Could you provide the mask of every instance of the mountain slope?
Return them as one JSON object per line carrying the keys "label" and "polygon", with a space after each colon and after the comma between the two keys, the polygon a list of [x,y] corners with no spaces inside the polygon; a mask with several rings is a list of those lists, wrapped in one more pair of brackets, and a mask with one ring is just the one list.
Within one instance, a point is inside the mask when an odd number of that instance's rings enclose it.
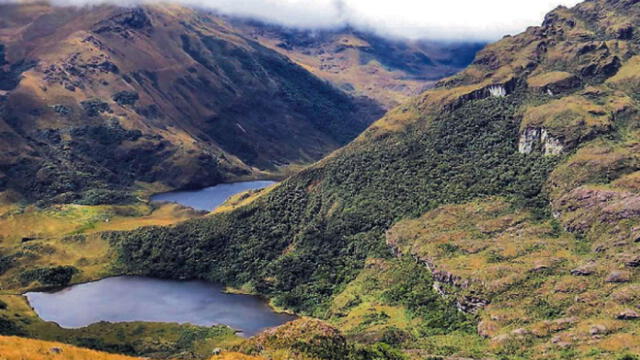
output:
{"label": "mountain slope", "polygon": [[226,21],[247,36],[283,54],[321,78],[328,80],[340,88],[357,96],[365,96],[378,102],[386,108],[391,108],[410,99],[432,85],[441,78],[452,75],[465,67],[472,61],[474,56],[485,44],[479,43],[451,43],[425,40],[417,41],[386,39],[374,34],[355,30],[348,27],[335,30],[300,30],[265,24],[253,21],[230,18]]}
{"label": "mountain slope", "polygon": [[90,189],[101,189],[106,201],[117,202],[121,196],[110,191],[130,188],[135,181],[160,182],[171,187],[203,186],[242,176],[254,176],[265,171],[273,172],[289,164],[304,163],[317,159],[353,138],[381,113],[380,109],[366,100],[349,97],[282,56],[235,32],[217,18],[176,6],[166,5],[131,8],[100,6],[88,8],[54,7],[42,3],[0,4],[0,90],[1,137],[0,188],[17,190],[32,201],[58,196],[57,201],[73,201]]}
{"label": "mountain slope", "polygon": [[[271,296],[280,305],[343,323],[345,318],[356,320],[354,337],[382,339],[378,326],[398,320],[374,311],[359,318],[360,302],[367,298],[369,308],[405,309],[416,324],[404,322],[396,346],[422,349],[424,355],[497,356],[504,358],[588,358],[599,359],[622,358],[625,352],[638,353],[637,243],[639,224],[637,175],[638,113],[637,83],[640,4],[634,0],[591,0],[570,9],[560,7],[549,14],[542,25],[497,42],[480,52],[471,67],[388,113],[351,144],[282,183],[279,187],[236,210],[166,228],[157,227],[107,235],[119,250],[119,264],[123,272],[168,277],[195,277],[221,281]],[[392,282],[373,285],[372,281],[383,276],[366,277],[370,266],[381,275],[409,265],[392,254],[418,258],[430,275],[435,286],[420,291],[409,275]],[[477,317],[481,322],[472,331],[466,322]],[[447,312],[446,304],[469,314]],[[385,261],[376,267],[370,264],[377,257]],[[365,277],[372,288],[357,284]],[[371,299],[372,290],[380,291],[379,297]]]}

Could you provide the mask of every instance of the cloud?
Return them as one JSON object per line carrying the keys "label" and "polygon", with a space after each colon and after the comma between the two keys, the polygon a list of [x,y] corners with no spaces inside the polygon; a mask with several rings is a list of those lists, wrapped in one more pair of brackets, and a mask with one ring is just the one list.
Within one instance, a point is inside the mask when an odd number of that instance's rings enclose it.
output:
{"label": "cloud", "polygon": [[[573,6],[580,0],[385,0],[171,0],[185,5],[218,11],[223,14],[247,17],[292,27],[312,29],[324,29],[347,25],[362,29],[372,30],[379,34],[397,37],[457,40],[461,39],[476,40],[495,40],[507,34],[519,33],[529,26],[540,24],[545,13],[560,5]],[[109,2],[117,5],[147,3],[155,0],[51,0],[57,5],[88,5]]]}

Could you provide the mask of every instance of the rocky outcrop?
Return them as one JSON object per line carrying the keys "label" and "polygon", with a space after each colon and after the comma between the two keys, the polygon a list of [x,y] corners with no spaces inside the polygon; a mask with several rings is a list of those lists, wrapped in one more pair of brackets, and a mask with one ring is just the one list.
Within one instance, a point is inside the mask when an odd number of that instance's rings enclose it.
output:
{"label": "rocky outcrop", "polygon": [[[474,280],[472,279],[464,279],[461,277],[444,270],[438,269],[432,260],[428,258],[415,255],[412,255],[415,260],[421,263],[431,271],[434,283],[432,288],[443,297],[452,297],[456,298],[455,302],[458,310],[467,313],[475,313],[489,304],[489,300],[485,299],[481,296],[467,295],[461,296],[450,290],[446,287],[452,287],[460,290],[469,289]],[[403,253],[398,249],[397,244],[398,239],[388,233],[387,236],[387,242],[396,256],[402,256]]]}
{"label": "rocky outcrop", "polygon": [[564,93],[567,93],[580,87],[582,84],[581,80],[573,74],[565,72],[550,72],[529,78],[527,81],[529,88],[538,93],[545,94],[552,96]]}
{"label": "rocky outcrop", "polygon": [[540,151],[547,155],[559,155],[563,153],[565,149],[565,147],[561,140],[552,136],[545,128],[537,128],[531,127],[524,130],[520,136],[518,147],[520,153],[525,154],[529,154],[535,151]]}
{"label": "rocky outcrop", "polygon": [[589,276],[595,273],[595,264],[591,263],[584,265],[574,269],[569,272],[574,276]]}
{"label": "rocky outcrop", "polygon": [[513,93],[518,85],[518,78],[512,78],[507,81],[486,86],[476,90],[474,90],[460,96],[444,107],[445,111],[452,111],[460,107],[469,101],[480,100],[492,97],[504,97]]}
{"label": "rocky outcrop", "polygon": [[584,233],[596,223],[609,224],[613,224],[620,221],[640,218],[640,196],[634,193],[622,191],[610,190],[594,187],[583,186],[573,190],[553,202],[553,207],[562,220],[564,226],[569,232]]}
{"label": "rocky outcrop", "polygon": [[626,271],[612,271],[608,276],[605,281],[609,283],[622,283],[629,282],[631,277],[630,273]]}
{"label": "rocky outcrop", "polygon": [[636,311],[629,309],[627,309],[618,314],[616,317],[619,320],[635,320],[640,318],[640,313],[639,315]]}

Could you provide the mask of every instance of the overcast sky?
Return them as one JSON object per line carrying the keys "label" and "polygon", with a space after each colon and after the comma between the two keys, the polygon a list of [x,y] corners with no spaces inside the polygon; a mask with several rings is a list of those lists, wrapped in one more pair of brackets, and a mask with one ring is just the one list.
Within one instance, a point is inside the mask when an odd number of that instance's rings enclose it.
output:
{"label": "overcast sky", "polygon": [[[328,28],[348,24],[361,29],[371,29],[383,35],[417,38],[495,40],[506,34],[517,34],[532,25],[540,25],[545,13],[560,5],[573,6],[580,0],[172,0],[187,5],[198,6],[218,11],[225,14],[253,17],[264,21],[302,28]],[[52,0],[55,4],[98,4],[105,0]],[[124,0],[129,3],[155,0]],[[108,0],[116,4],[124,4],[123,0]]]}

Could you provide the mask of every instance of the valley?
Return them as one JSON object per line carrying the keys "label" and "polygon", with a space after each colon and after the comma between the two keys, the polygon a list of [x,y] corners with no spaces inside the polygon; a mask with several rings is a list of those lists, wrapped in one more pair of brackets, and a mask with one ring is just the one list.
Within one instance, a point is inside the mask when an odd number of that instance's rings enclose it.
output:
{"label": "valley", "polygon": [[640,3],[635,0],[588,0],[573,7],[560,6],[548,13],[542,23],[488,45],[388,39],[347,26],[325,31],[294,29],[168,4],[126,8],[107,5],[61,8],[44,3],[0,4],[0,234],[0,347],[17,359],[19,347],[32,348],[55,360],[54,347],[78,356],[135,356],[155,359],[368,360],[550,359],[631,360],[640,358],[640,254],[639,115]]}

